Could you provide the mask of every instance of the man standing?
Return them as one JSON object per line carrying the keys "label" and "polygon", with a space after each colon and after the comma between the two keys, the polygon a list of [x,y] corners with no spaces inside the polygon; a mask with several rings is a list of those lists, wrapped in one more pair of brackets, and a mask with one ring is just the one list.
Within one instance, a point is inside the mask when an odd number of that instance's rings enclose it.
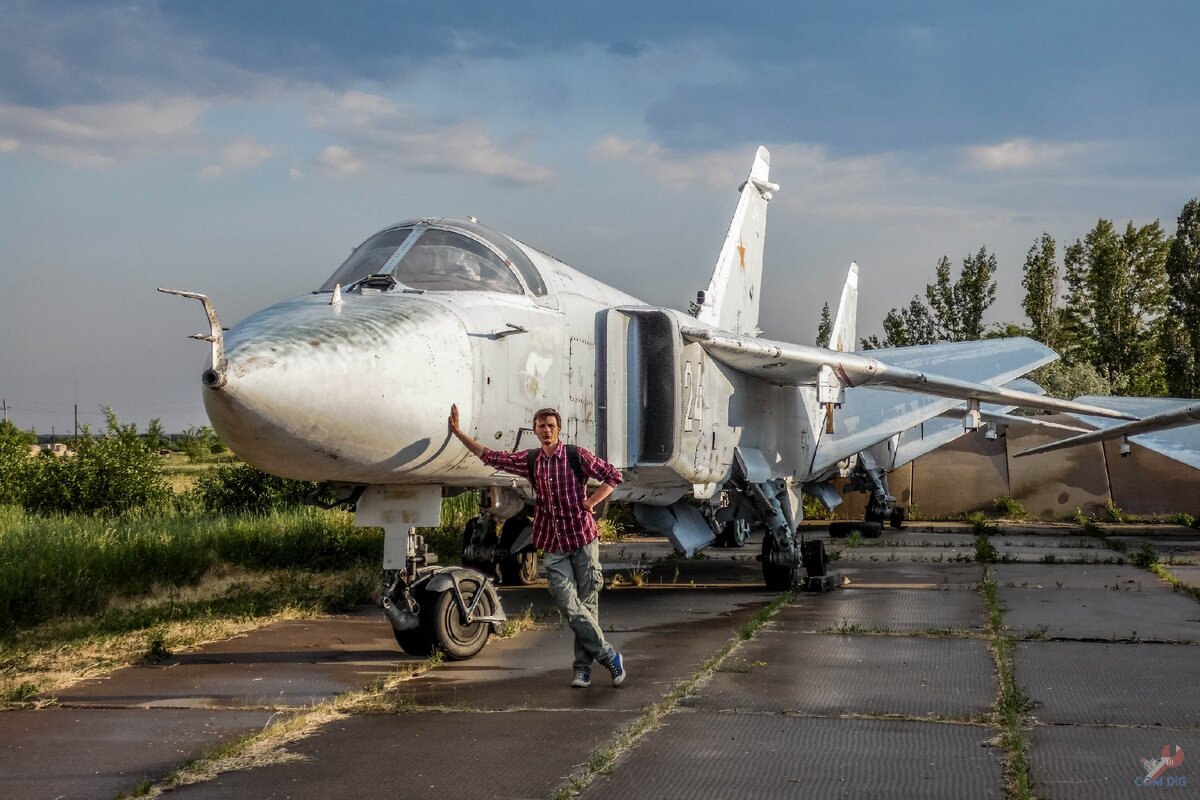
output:
{"label": "man standing", "polygon": [[[621,471],[582,448],[569,447],[560,441],[561,417],[554,408],[540,409],[534,416],[534,431],[542,447],[535,451],[510,452],[492,450],[460,430],[458,406],[452,405],[448,422],[450,431],[486,465],[528,479],[535,489],[535,503],[533,544],[543,551],[549,591],[567,618],[574,635],[574,658],[572,687],[585,688],[590,685],[592,661],[597,661],[609,670],[614,687],[622,684],[626,676],[622,656],[605,640],[599,624],[598,595],[604,581],[598,555],[598,529],[593,516],[596,506],[605,499],[622,480]],[[601,485],[588,496],[585,476],[601,481]]]}

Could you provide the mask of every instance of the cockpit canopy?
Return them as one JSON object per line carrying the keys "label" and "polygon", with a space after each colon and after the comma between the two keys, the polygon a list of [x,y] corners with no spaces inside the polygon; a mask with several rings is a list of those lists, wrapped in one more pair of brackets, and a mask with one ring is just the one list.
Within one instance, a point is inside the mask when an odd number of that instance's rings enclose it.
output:
{"label": "cockpit canopy", "polygon": [[506,237],[472,222],[444,218],[403,222],[379,232],[360,245],[325,283],[319,291],[331,291],[338,285],[347,288],[371,276],[388,275],[397,283],[410,289],[428,291],[489,291],[523,295],[526,290],[535,295],[546,295],[546,287],[536,269],[522,250]]}

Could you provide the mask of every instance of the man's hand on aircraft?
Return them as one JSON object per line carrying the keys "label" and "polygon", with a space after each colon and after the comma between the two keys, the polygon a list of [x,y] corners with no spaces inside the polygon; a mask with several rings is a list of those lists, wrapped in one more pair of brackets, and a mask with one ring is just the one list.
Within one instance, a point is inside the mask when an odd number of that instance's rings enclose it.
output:
{"label": "man's hand on aircraft", "polygon": [[483,444],[477,441],[462,431],[460,427],[459,414],[456,404],[452,404],[450,414],[448,418],[448,427],[450,432],[461,441],[464,446],[473,454],[478,457],[482,454],[485,448]]}

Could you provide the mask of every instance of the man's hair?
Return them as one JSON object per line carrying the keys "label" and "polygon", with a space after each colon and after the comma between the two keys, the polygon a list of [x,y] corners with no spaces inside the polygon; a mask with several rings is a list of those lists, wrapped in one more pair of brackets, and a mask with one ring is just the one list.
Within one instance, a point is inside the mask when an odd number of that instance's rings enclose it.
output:
{"label": "man's hair", "polygon": [[536,426],[538,420],[552,416],[555,418],[557,427],[561,430],[562,424],[561,416],[557,410],[553,408],[542,408],[535,412],[533,419],[534,425]]}

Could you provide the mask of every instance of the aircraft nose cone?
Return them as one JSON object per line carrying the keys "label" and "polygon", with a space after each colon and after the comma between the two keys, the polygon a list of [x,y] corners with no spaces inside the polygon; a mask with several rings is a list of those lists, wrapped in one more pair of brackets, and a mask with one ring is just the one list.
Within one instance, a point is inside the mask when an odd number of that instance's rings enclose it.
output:
{"label": "aircraft nose cone", "polygon": [[472,389],[472,359],[467,331],[457,316],[435,302],[413,295],[348,296],[340,305],[330,305],[328,295],[313,295],[282,303],[251,316],[227,334],[224,385],[215,386],[206,379],[205,405],[215,430],[243,460],[267,472],[299,479],[356,482],[388,482],[435,466],[447,440],[446,416],[451,402],[469,400]]}

